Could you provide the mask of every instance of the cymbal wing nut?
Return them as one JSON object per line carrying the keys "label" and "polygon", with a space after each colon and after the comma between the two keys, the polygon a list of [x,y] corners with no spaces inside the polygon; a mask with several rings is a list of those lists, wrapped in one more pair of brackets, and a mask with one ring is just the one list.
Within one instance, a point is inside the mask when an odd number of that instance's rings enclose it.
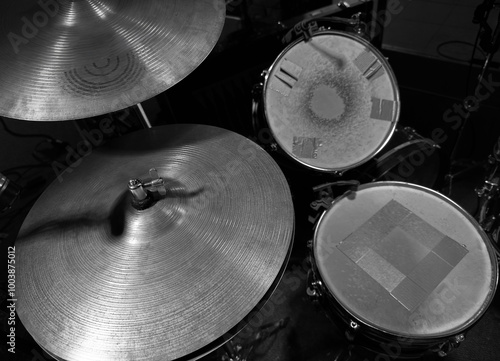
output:
{"label": "cymbal wing nut", "polygon": [[133,179],[129,181],[128,187],[134,198],[134,200],[138,201],[142,201],[146,199],[147,198],[147,194],[142,185],[141,181],[137,179]]}

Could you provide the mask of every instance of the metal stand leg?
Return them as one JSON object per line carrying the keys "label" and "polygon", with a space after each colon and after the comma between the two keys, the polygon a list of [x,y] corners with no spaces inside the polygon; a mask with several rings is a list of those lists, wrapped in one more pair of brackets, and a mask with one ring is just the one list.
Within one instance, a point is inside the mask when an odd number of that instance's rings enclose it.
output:
{"label": "metal stand leg", "polygon": [[139,116],[141,123],[145,129],[149,129],[152,128],[151,122],[149,120],[140,102],[135,106],[140,116],[140,118]]}
{"label": "metal stand leg", "polygon": [[259,343],[278,332],[279,330],[284,328],[287,324],[289,320],[288,316],[287,318],[279,319],[279,321],[261,326],[257,332],[252,336],[250,341],[246,343],[241,345],[232,340],[225,343],[223,347],[224,349],[224,353],[222,357],[222,361],[248,361],[250,355],[252,351],[256,346]]}
{"label": "metal stand leg", "polygon": [[[478,110],[482,100],[480,99],[475,99],[476,106],[473,110],[474,102],[470,99],[472,95],[468,95],[464,100],[463,105],[466,112],[464,121],[462,123],[457,137],[453,145],[448,173],[445,177],[445,184],[447,184],[448,194],[450,196],[452,192],[452,187],[454,179],[457,175],[465,173],[477,167],[475,166],[470,167],[458,172],[454,172],[454,167],[459,146],[463,135],[464,129],[472,113]],[[490,66],[490,63],[494,55],[498,50],[500,46],[500,13],[499,15],[496,27],[490,39],[488,37],[481,42],[484,43],[487,55],[476,83],[474,94],[477,94],[484,80],[486,73]],[[491,30],[486,21],[490,10],[484,11],[484,19],[474,19],[485,29]],[[487,5],[493,7],[493,2]]]}

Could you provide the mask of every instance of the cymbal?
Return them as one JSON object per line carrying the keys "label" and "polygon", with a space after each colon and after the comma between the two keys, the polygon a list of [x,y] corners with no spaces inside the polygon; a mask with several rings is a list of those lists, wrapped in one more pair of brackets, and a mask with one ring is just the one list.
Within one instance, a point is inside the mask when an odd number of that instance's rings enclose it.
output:
{"label": "cymbal", "polygon": [[139,103],[161,93],[180,81],[195,69],[208,55],[215,45],[221,33],[225,17],[225,2],[221,0],[145,0],[141,1],[123,0],[82,1],[68,0],[20,0],[0,2],[0,82],[2,89],[0,100],[0,115],[17,119],[37,121],[56,121],[86,118],[119,110]]}
{"label": "cymbal", "polygon": [[[111,141],[88,156],[54,181],[35,203],[24,222],[16,242],[17,311],[21,321],[37,343],[51,354],[65,360],[169,360],[187,356],[222,337],[264,301],[286,266],[293,240],[294,214],[290,191],[284,175],[269,155],[253,142],[233,132],[210,126],[173,124],[136,132]],[[161,194],[147,207],[137,208],[133,202],[136,198],[129,190],[129,179],[152,185],[156,177],[147,171],[154,166],[163,183],[163,192],[149,191]]]}

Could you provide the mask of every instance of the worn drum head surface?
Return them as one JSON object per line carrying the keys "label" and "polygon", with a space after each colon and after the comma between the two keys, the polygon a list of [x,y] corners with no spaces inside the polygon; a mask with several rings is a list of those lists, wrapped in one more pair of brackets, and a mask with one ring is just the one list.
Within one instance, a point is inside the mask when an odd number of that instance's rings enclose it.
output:
{"label": "worn drum head surface", "polygon": [[332,31],[326,31],[314,35],[309,41],[299,41],[284,50],[272,66],[266,80],[264,97],[266,117],[272,132],[280,146],[293,158],[306,166],[323,171],[340,171],[354,167],[368,160],[382,148],[391,136],[399,116],[399,95],[395,78],[388,64],[381,54],[366,41],[356,36]]}
{"label": "worn drum head surface", "polygon": [[390,334],[414,337],[435,337],[453,335],[463,331],[483,314],[493,297],[497,282],[498,270],[491,247],[475,221],[461,208],[445,197],[424,187],[396,182],[379,182],[360,187],[358,191],[342,197],[320,219],[315,235],[314,254],[318,270],[329,292],[356,321]]}

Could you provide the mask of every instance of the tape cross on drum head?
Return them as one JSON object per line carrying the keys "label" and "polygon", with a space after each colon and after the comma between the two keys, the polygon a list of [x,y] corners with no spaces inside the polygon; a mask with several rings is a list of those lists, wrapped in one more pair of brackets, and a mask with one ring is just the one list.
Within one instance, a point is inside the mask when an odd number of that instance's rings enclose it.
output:
{"label": "tape cross on drum head", "polygon": [[363,185],[355,192],[340,197],[319,220],[314,239],[314,257],[318,271],[327,289],[338,303],[356,319],[375,329],[395,335],[403,335],[421,338],[456,334],[471,326],[483,314],[493,297],[498,277],[498,266],[495,260],[495,254],[484,233],[470,215],[446,197],[425,187],[399,182],[379,182]]}

